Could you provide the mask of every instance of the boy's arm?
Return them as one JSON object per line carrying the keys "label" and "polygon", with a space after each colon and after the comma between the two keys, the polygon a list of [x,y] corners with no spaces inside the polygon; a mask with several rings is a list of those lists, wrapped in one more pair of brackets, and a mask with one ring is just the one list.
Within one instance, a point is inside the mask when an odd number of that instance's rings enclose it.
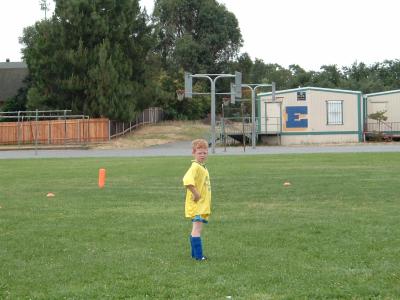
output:
{"label": "boy's arm", "polygon": [[200,201],[200,195],[195,186],[193,185],[186,185],[187,188],[192,192],[193,196],[193,199],[196,203],[199,199]]}

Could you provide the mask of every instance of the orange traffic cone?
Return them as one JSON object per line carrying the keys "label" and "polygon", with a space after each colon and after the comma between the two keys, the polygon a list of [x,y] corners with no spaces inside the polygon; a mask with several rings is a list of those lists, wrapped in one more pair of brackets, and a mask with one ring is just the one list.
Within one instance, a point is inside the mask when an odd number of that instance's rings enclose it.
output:
{"label": "orange traffic cone", "polygon": [[106,170],[102,168],[100,170],[99,168],[98,184],[99,188],[103,188],[105,186],[106,174]]}

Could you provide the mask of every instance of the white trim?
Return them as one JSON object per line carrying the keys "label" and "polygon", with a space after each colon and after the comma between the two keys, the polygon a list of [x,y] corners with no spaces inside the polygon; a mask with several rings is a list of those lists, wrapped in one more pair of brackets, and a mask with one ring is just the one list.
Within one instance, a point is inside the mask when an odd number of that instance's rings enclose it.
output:
{"label": "white trim", "polygon": [[369,94],[366,94],[363,96],[367,97],[372,96],[376,96],[389,94],[400,93],[400,89],[396,90],[394,90],[382,92],[373,93]]}
{"label": "white trim", "polygon": [[[347,90],[337,89],[326,88],[316,87],[299,87],[299,88],[283,90],[279,90],[274,93],[277,94],[284,94],[294,92],[311,90],[318,91],[332,92],[336,92],[352,94],[362,94],[362,92],[360,91]],[[257,94],[258,97],[263,96],[267,96],[272,95],[272,92],[269,92],[265,93],[261,93]]]}

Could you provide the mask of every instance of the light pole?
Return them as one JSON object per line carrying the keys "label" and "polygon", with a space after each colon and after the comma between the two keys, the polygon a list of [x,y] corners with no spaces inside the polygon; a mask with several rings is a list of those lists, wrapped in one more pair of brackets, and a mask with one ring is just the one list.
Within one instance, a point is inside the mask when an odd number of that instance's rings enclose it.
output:
{"label": "light pole", "polygon": [[255,110],[256,94],[256,90],[261,87],[271,87],[272,89],[272,99],[274,102],[275,98],[275,82],[270,83],[272,84],[242,84],[241,87],[246,87],[250,89],[251,91],[252,111],[252,128],[251,126],[252,132],[252,148],[255,149],[256,145],[256,135],[255,116]]}
{"label": "light pole", "polygon": [[40,9],[45,12],[45,20],[47,20],[47,11],[49,11],[49,3],[47,3],[47,0],[40,0]]}
{"label": "light pole", "polygon": [[[204,78],[209,80],[211,84],[211,137],[212,153],[215,153],[215,142],[216,136],[215,132],[216,118],[216,90],[215,92],[216,81],[220,78],[235,78],[235,93],[236,97],[241,98],[241,72],[235,72],[235,75],[231,74],[192,74],[185,72],[185,98],[192,98],[192,95],[197,95],[208,94],[210,93],[204,93],[192,92],[192,78]],[[220,94],[232,94],[230,93],[217,93]]]}

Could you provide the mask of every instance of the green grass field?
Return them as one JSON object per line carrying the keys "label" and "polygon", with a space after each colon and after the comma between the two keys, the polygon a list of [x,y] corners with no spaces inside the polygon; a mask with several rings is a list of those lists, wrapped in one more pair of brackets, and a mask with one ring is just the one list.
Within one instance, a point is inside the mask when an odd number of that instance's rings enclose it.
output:
{"label": "green grass field", "polygon": [[[228,299],[309,299],[400,299],[400,155],[396,153],[357,154],[274,155],[210,157],[208,163],[213,189],[213,214],[204,231],[204,252],[210,259],[205,262],[196,262],[190,258],[188,238],[191,224],[183,216],[183,189],[180,181],[190,162],[190,157],[149,158],[0,160],[0,299]],[[100,167],[107,168],[107,187],[101,190],[97,186],[97,174]],[[55,198],[46,198],[46,192],[55,192]],[[285,179],[293,184],[289,187],[282,186]]]}

